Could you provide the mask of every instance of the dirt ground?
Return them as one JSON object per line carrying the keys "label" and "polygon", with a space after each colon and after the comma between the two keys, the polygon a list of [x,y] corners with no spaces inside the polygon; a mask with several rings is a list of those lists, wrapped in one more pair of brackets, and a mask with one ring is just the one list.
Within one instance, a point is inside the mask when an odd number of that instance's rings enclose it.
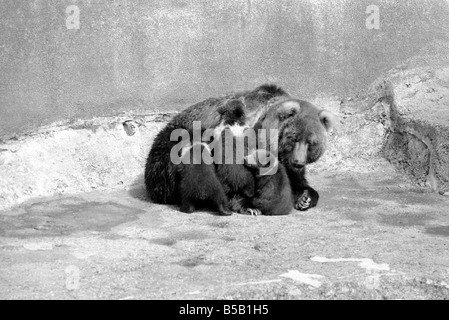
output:
{"label": "dirt ground", "polygon": [[177,208],[153,204],[147,201],[144,188],[136,186],[128,190],[84,193],[34,200],[0,214],[0,299],[7,299],[303,299],[449,299],[449,198],[414,186],[386,164],[373,172],[359,173],[312,170],[309,176],[311,183],[321,194],[318,207],[306,212],[293,211],[289,216],[280,217],[235,215],[227,217],[217,216],[210,212],[181,213]]}

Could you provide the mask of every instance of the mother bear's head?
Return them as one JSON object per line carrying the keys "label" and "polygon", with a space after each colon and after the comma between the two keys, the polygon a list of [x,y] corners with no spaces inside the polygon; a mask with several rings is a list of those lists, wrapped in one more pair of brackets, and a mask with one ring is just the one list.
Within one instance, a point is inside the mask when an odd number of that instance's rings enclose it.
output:
{"label": "mother bear's head", "polygon": [[[289,98],[271,105],[264,114],[260,116],[253,128],[257,130],[262,129],[267,129],[264,131],[259,131],[267,143],[266,148],[272,152],[277,153],[280,161],[289,168],[301,170],[305,165],[317,161],[324,153],[326,149],[327,139],[328,132],[331,132],[336,123],[335,117],[331,112],[321,109],[306,101]],[[277,135],[269,134],[270,129],[277,129]]]}

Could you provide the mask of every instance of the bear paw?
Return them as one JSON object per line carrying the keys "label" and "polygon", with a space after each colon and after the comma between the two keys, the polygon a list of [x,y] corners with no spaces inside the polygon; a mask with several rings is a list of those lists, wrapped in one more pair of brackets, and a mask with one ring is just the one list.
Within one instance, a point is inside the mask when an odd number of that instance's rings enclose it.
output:
{"label": "bear paw", "polygon": [[316,206],[317,205],[319,196],[317,191],[312,188],[308,187],[310,188],[305,189],[296,200],[294,205],[295,209],[301,211],[305,211]]}
{"label": "bear paw", "polygon": [[191,204],[182,204],[180,208],[180,211],[185,213],[189,213],[189,214],[194,212],[195,211],[195,207]]}
{"label": "bear paw", "polygon": [[257,216],[262,215],[262,212],[258,209],[247,208],[245,213],[246,215]]}
{"label": "bear paw", "polygon": [[233,214],[233,212],[228,209],[227,208],[223,206],[219,206],[218,210],[218,214],[221,216],[229,216]]}
{"label": "bear paw", "polygon": [[220,211],[219,214],[221,216],[229,216],[233,214],[233,212],[228,210],[224,211]]}

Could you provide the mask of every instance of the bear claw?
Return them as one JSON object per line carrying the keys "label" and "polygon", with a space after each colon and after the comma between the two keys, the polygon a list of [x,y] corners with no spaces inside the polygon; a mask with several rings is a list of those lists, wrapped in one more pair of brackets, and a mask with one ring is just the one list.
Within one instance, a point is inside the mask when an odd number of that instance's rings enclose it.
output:
{"label": "bear claw", "polygon": [[246,214],[248,215],[255,216],[262,215],[261,211],[258,209],[253,209],[249,208],[246,210]]}
{"label": "bear claw", "polygon": [[318,201],[319,195],[314,189],[310,188],[305,190],[304,190],[303,194],[298,198],[294,205],[295,209],[301,211],[305,211],[313,207],[315,207]]}
{"label": "bear claw", "polygon": [[303,197],[296,205],[296,209],[302,211],[306,210],[310,207],[311,199],[310,197]]}

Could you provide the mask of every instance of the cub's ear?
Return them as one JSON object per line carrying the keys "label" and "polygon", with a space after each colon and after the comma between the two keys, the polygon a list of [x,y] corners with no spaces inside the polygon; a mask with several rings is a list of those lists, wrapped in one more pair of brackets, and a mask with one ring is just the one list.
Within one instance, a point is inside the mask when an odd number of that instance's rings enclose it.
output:
{"label": "cub's ear", "polygon": [[319,114],[319,118],[321,122],[325,128],[328,133],[331,134],[337,123],[335,115],[329,111],[325,110],[322,110]]}
{"label": "cub's ear", "polygon": [[244,103],[240,100],[234,99],[229,101],[225,104],[217,109],[217,111],[220,115],[225,116],[231,117],[235,119],[244,117],[245,115],[244,107],[245,107]]}
{"label": "cub's ear", "polygon": [[278,116],[280,121],[282,121],[295,115],[298,114],[301,108],[300,106],[300,102],[295,100],[289,100],[282,103],[281,104],[278,109]]}

